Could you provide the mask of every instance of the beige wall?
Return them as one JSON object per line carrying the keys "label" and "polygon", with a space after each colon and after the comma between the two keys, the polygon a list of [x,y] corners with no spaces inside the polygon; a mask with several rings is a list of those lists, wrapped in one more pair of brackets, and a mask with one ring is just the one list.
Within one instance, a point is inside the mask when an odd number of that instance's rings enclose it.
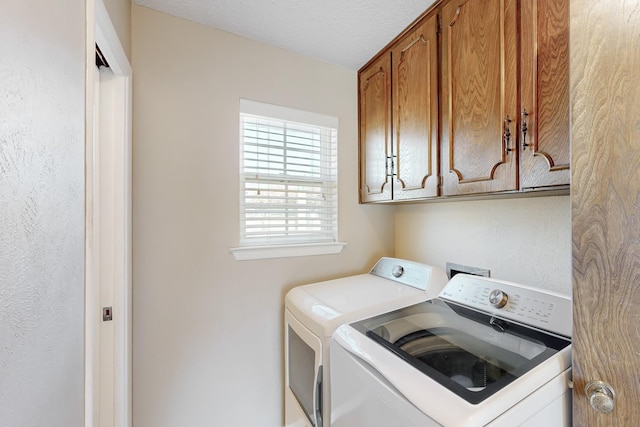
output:
{"label": "beige wall", "polygon": [[[571,293],[571,248],[570,205],[568,196],[482,201],[465,201],[395,206],[357,205],[357,103],[356,73],[134,5],[132,16],[132,50],[134,74],[133,232],[134,246],[134,426],[145,427],[219,425],[269,427],[282,425],[282,306],[284,293],[295,285],[366,271],[381,255],[394,255],[444,267],[447,261],[489,268],[494,277]],[[339,116],[340,239],[349,243],[341,255],[236,262],[228,250],[238,244],[238,101],[241,97]]]}
{"label": "beige wall", "polygon": [[[282,425],[283,366],[282,339],[284,293],[295,285],[366,271],[382,255],[394,255],[393,206],[361,206],[357,204],[357,133],[356,72],[317,61],[134,5],[132,16],[132,51],[134,76],[133,195],[134,327],[134,426],[139,427],[237,426],[274,427]],[[339,117],[339,195],[340,239],[349,243],[341,254],[335,255],[237,262],[228,250],[238,244],[238,102],[241,97],[332,115]]]}
{"label": "beige wall", "polygon": [[131,7],[132,3],[131,0],[102,0],[113,24],[124,51],[127,56],[130,63],[132,59],[131,56]]}
{"label": "beige wall", "polygon": [[445,268],[446,261],[490,269],[492,277],[571,294],[571,216],[569,196],[451,202],[417,205],[409,205],[398,208],[395,219],[396,245],[396,256],[412,259]]}

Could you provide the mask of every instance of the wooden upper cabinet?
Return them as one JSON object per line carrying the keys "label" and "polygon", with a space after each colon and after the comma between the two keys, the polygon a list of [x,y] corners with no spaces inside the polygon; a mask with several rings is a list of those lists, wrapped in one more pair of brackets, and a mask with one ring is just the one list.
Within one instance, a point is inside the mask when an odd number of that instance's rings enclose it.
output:
{"label": "wooden upper cabinet", "polygon": [[365,202],[418,199],[437,196],[439,187],[438,110],[438,18],[434,15],[424,19],[378,58],[359,72],[360,158],[360,201]]}
{"label": "wooden upper cabinet", "polygon": [[520,181],[522,189],[559,185],[569,185],[570,181],[569,86],[569,0],[528,0],[521,2],[521,88],[520,145]]}
{"label": "wooden upper cabinet", "polygon": [[569,84],[569,0],[443,0],[435,5],[359,72],[360,202],[398,201],[457,195],[472,195],[560,188],[570,185]]}
{"label": "wooden upper cabinet", "polygon": [[517,160],[518,77],[517,73],[518,53],[518,24],[516,0],[451,0],[442,7],[442,136],[441,143],[442,155],[443,195],[474,194],[514,190],[518,189]]}
{"label": "wooden upper cabinet", "polygon": [[393,158],[396,174],[393,183],[393,200],[402,200],[437,196],[439,184],[438,109],[438,22],[437,17],[434,13],[401,38],[391,49],[392,73]]}
{"label": "wooden upper cabinet", "polygon": [[359,73],[359,121],[360,125],[359,138],[360,180],[360,202],[386,201],[392,199],[391,164],[391,67],[390,54],[388,52]]}

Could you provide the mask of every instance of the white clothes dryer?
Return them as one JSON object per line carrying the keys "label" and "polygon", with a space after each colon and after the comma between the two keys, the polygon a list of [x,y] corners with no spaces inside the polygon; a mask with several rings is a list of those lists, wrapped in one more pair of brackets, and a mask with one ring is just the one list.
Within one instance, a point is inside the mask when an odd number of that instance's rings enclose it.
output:
{"label": "white clothes dryer", "polygon": [[285,427],[328,427],[330,410],[330,381],[329,348],[332,334],[341,325],[437,297],[447,281],[446,273],[441,269],[416,262],[383,256],[368,273],[301,286],[292,289],[286,294],[284,315],[285,323]]}

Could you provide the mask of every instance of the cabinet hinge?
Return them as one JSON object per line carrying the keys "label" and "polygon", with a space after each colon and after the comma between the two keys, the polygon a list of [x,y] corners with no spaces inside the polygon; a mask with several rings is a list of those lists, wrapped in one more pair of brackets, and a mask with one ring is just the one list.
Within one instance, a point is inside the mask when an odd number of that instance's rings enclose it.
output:
{"label": "cabinet hinge", "polygon": [[442,176],[438,176],[438,187],[442,187],[443,185],[443,178]]}

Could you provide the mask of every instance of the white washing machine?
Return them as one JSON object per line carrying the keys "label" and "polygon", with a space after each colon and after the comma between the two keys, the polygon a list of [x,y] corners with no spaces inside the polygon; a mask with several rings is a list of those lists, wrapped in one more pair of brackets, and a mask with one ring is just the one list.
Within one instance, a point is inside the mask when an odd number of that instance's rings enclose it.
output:
{"label": "white washing machine", "polygon": [[363,274],[297,287],[288,292],[285,299],[285,427],[329,427],[330,386],[329,349],[332,334],[341,325],[410,305],[436,297],[447,282],[447,275],[442,269],[406,260],[384,257],[379,260],[368,274]]}
{"label": "white washing machine", "polygon": [[343,326],[336,330],[330,349],[331,377],[331,427],[428,427],[435,426],[458,427],[571,426],[571,392],[569,386],[571,371],[572,304],[569,297],[508,282],[468,275],[458,274],[451,279],[438,298]]}

